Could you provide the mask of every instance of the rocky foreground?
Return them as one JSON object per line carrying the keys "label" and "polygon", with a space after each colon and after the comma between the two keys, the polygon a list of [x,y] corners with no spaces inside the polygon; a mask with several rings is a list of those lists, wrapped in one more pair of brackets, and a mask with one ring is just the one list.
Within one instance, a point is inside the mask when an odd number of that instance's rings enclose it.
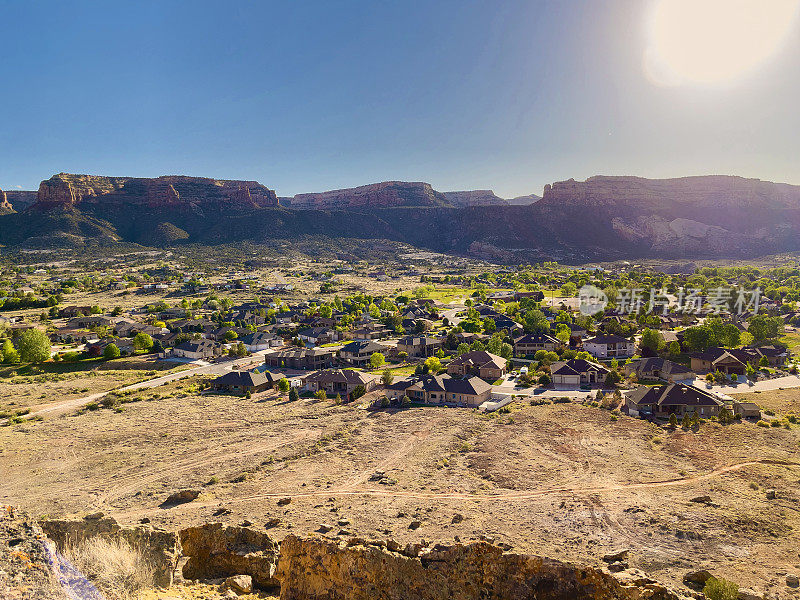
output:
{"label": "rocky foreground", "polygon": [[260,590],[280,591],[281,600],[368,599],[406,600],[412,598],[427,600],[463,599],[614,600],[677,600],[688,597],[703,597],[697,592],[672,590],[647,577],[643,572],[627,568],[626,551],[604,557],[608,567],[602,569],[573,565],[547,558],[508,552],[485,541],[465,545],[411,544],[402,547],[391,540],[305,538],[289,535],[279,543],[257,529],[213,523],[169,533],[146,524],[135,528],[121,528],[114,520],[95,513],[81,520],[45,520],[40,527],[22,515],[7,508],[0,523],[0,596],[5,599],[40,598],[47,600],[62,597],[41,550],[45,532],[60,550],[93,538],[123,541],[142,554],[153,567],[153,585],[163,588],[211,581],[217,583],[230,598]]}

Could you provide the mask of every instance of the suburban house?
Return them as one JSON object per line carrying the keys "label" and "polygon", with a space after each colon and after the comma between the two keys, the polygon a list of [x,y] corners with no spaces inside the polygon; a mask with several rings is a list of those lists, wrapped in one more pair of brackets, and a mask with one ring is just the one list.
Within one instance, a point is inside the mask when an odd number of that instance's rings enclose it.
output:
{"label": "suburban house", "polygon": [[589,386],[604,382],[609,370],[602,365],[582,359],[573,359],[565,361],[559,361],[554,363],[550,366],[551,376],[555,389],[576,389],[582,386]]}
{"label": "suburban house", "polygon": [[431,404],[477,407],[491,398],[492,386],[479,377],[459,378],[453,378],[448,375],[425,376],[408,387],[405,393],[410,399]]}
{"label": "suburban house", "polygon": [[646,379],[661,379],[669,381],[677,381],[694,378],[695,374],[689,367],[660,357],[648,357],[624,365],[624,371],[627,377],[634,372],[639,380]]}
{"label": "suburban house", "polygon": [[745,375],[747,363],[757,368],[764,357],[770,367],[780,366],[785,363],[787,356],[787,351],[783,348],[772,346],[747,346],[739,349],[729,349],[718,347],[713,347],[701,352],[690,354],[692,371],[700,372],[719,371],[726,374]]}
{"label": "suburban house", "polygon": [[467,352],[453,360],[448,364],[447,373],[453,376],[477,376],[486,380],[494,381],[502,377],[506,374],[507,361],[506,359],[485,351],[473,351]]}
{"label": "suburban house", "polygon": [[558,339],[548,334],[540,333],[534,333],[530,334],[526,334],[514,340],[514,355],[520,357],[534,354],[541,349],[550,352],[555,352],[560,349],[564,348],[565,344]]}
{"label": "suburban house", "polygon": [[364,366],[368,364],[373,353],[381,353],[385,355],[389,348],[385,346],[369,340],[357,340],[347,344],[338,352],[341,359],[355,366]]}
{"label": "suburban house", "polygon": [[723,402],[712,393],[692,386],[678,383],[672,383],[652,387],[643,385],[624,393],[624,405],[629,415],[634,416],[650,416],[668,418],[673,413],[679,418],[686,414],[696,413],[698,417],[705,418],[718,415],[720,411],[724,406]]}
{"label": "suburban house", "polygon": [[339,339],[339,332],[328,327],[313,327],[298,331],[298,336],[303,342],[314,345],[319,345],[333,342]]}
{"label": "suburban house", "polygon": [[739,415],[743,418],[757,420],[761,418],[761,414],[760,407],[756,404],[752,402],[746,402],[734,400],[733,405],[733,410],[734,414]]}
{"label": "suburban house", "polygon": [[434,355],[443,345],[443,340],[439,338],[407,336],[399,340],[397,344],[397,353],[406,352],[409,357],[428,357]]}
{"label": "suburban house", "polygon": [[363,386],[365,391],[370,391],[376,387],[377,381],[375,377],[358,371],[347,369],[337,369],[333,370],[324,370],[318,371],[309,375],[305,378],[305,386],[309,391],[316,392],[320,390],[325,390],[326,395],[333,397],[337,394],[341,395],[342,399],[348,399],[351,392],[358,386]]}
{"label": "suburban house", "polygon": [[271,352],[265,355],[265,364],[270,367],[274,367],[299,370],[316,370],[333,366],[334,354],[332,350],[321,348],[304,349],[298,348],[294,348]]}
{"label": "suburban house", "polygon": [[79,306],[71,305],[59,309],[57,314],[61,318],[72,318],[80,316],[91,315],[91,306]]}
{"label": "suburban house", "polygon": [[115,320],[109,317],[101,315],[86,315],[84,316],[77,316],[68,321],[67,326],[71,328],[86,328],[102,326],[114,328]]}
{"label": "suburban house", "polygon": [[255,352],[269,349],[275,347],[279,347],[283,345],[283,339],[275,334],[263,332],[253,332],[238,338],[250,352]]}
{"label": "suburban house", "polygon": [[284,374],[266,371],[262,373],[251,371],[232,371],[219,377],[211,382],[211,386],[215,391],[219,391],[233,393],[256,393],[268,389],[275,389],[279,380],[285,378]]}
{"label": "suburban house", "polygon": [[634,342],[623,337],[613,334],[601,334],[583,341],[583,349],[596,358],[628,358],[633,356],[636,350]]}
{"label": "suburban house", "polygon": [[371,323],[367,323],[363,326],[357,329],[350,331],[349,334],[354,340],[361,340],[380,339],[391,335],[392,330],[381,323],[375,322]]}
{"label": "suburban house", "polygon": [[204,339],[198,340],[189,340],[172,348],[171,353],[172,357],[186,358],[194,360],[203,359],[211,359],[223,354],[223,350],[222,346],[213,341]]}
{"label": "suburban house", "polygon": [[90,342],[98,341],[99,337],[96,333],[87,330],[63,328],[55,330],[50,336],[51,341],[56,342],[77,343],[81,341]]}

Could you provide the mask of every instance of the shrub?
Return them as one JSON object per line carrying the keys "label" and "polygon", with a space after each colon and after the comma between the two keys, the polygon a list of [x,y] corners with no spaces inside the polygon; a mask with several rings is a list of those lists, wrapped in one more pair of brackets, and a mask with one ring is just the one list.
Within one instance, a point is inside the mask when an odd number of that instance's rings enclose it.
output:
{"label": "shrub", "polygon": [[712,577],[706,583],[703,590],[703,594],[710,600],[737,600],[739,592],[739,585],[721,578],[717,579]]}
{"label": "shrub", "polygon": [[95,411],[99,409],[100,405],[96,402],[91,402],[86,405],[86,409],[90,411]]}
{"label": "shrub", "polygon": [[768,422],[763,420],[759,420],[756,424],[760,427],[768,427],[770,426]]}
{"label": "shrub", "polygon": [[352,400],[356,400],[362,397],[366,392],[366,388],[362,385],[358,385],[351,391],[350,396]]}
{"label": "shrub", "polygon": [[120,402],[119,398],[111,395],[106,395],[101,399],[100,403],[103,407],[108,408],[112,408],[118,405]]}
{"label": "shrub", "polygon": [[94,537],[66,547],[64,554],[84,575],[96,585],[109,600],[127,600],[138,596],[141,591],[154,587],[155,569],[140,550],[134,548],[123,540],[109,540],[99,537]]}
{"label": "shrub", "polygon": [[319,400],[323,400],[323,401],[327,399],[326,391],[324,389],[320,389],[313,395]]}

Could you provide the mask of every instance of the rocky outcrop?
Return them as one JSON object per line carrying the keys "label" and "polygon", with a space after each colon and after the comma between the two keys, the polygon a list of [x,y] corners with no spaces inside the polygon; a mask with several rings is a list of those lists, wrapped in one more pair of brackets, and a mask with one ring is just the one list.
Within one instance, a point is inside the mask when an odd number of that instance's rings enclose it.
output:
{"label": "rocky outcrop", "polygon": [[281,584],[281,600],[331,600],[335,598],[347,598],[351,600],[399,600],[409,598],[424,600],[447,600],[453,598],[464,600],[507,600],[533,597],[539,600],[678,600],[679,595],[654,581],[642,576],[618,578],[608,572],[589,567],[580,567],[541,557],[508,553],[495,546],[483,542],[466,545],[440,546],[422,550],[415,556],[372,545],[360,545],[356,539],[346,547],[337,542],[314,539],[303,539],[290,535],[282,541],[277,576]]}
{"label": "rocky outcrop", "polygon": [[37,191],[7,190],[6,194],[8,202],[12,205],[13,209],[18,212],[22,212],[37,202]]}
{"label": "rocky outcrop", "polygon": [[569,245],[585,245],[594,238],[612,248],[628,248],[630,255],[660,256],[671,258],[686,256],[719,257],[751,256],[797,249],[800,236],[800,187],[730,176],[708,176],[655,180],[633,177],[616,177],[596,176],[581,182],[572,179],[545,186],[543,199],[532,206],[535,215],[548,223],[549,228],[562,231],[562,240]]}
{"label": "rocky outcrop", "polygon": [[37,523],[25,514],[17,511],[10,507],[0,506],[0,598],[7,600],[25,600],[35,598],[39,600],[63,600],[63,593],[51,573],[45,548],[43,544],[45,537]]}
{"label": "rocky outcrop", "polygon": [[39,188],[36,206],[42,208],[90,208],[94,205],[129,205],[150,209],[193,207],[220,209],[250,209],[277,206],[278,200],[275,192],[254,181],[219,180],[206,178],[182,176],[165,176],[154,178],[109,177],[60,173],[41,183]]}
{"label": "rocky outcrop", "polygon": [[103,517],[102,514],[95,514],[79,520],[44,520],[40,523],[43,530],[62,552],[66,544],[77,545],[90,538],[101,537],[110,540],[123,539],[133,548],[141,552],[145,558],[153,567],[155,575],[154,582],[160,586],[168,586],[172,584],[180,555],[180,546],[177,534],[147,526],[128,528],[121,527],[115,519]]}
{"label": "rocky outcrop", "polygon": [[528,194],[530,195],[521,196],[509,199],[506,200],[507,204],[512,205],[523,206],[533,204],[541,199],[541,197],[535,194]]}
{"label": "rocky outcrop", "polygon": [[452,206],[442,193],[434,190],[430,184],[422,182],[408,182],[390,181],[357,187],[317,193],[311,193],[295,195],[291,200],[291,209],[308,210],[321,210],[367,208],[379,208],[416,206],[420,207],[431,206]]}
{"label": "rocky outcrop", "polygon": [[480,206],[503,206],[507,204],[505,200],[495,195],[492,190],[474,190],[470,191],[463,191],[443,192],[444,197],[452,204],[457,207]]}
{"label": "rocky outcrop", "polygon": [[226,526],[220,523],[212,523],[185,529],[180,532],[180,539],[184,557],[189,558],[183,567],[183,576],[188,579],[211,579],[237,575],[249,575],[256,586],[263,588],[276,586],[278,582],[274,577],[278,555],[278,544],[266,534],[250,528],[231,526]]}
{"label": "rocky outcrop", "polygon": [[6,192],[0,189],[0,214],[6,213],[13,212],[13,207],[9,202],[7,198]]}
{"label": "rocky outcrop", "polygon": [[641,209],[654,210],[682,206],[704,208],[763,208],[768,209],[783,208],[800,209],[800,186],[770,182],[733,176],[700,176],[666,179],[650,179],[628,176],[593,176],[582,182],[572,179],[544,186],[543,203],[577,204],[587,206],[629,206]]}

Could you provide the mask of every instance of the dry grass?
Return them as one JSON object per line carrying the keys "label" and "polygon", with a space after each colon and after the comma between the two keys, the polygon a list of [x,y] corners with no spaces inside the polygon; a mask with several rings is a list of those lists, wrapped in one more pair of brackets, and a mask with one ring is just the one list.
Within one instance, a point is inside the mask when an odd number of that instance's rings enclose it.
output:
{"label": "dry grass", "polygon": [[137,599],[141,591],[154,586],[154,568],[145,558],[142,553],[123,540],[110,540],[100,537],[94,537],[66,547],[64,554],[85,576],[101,590],[108,600],[132,600]]}

